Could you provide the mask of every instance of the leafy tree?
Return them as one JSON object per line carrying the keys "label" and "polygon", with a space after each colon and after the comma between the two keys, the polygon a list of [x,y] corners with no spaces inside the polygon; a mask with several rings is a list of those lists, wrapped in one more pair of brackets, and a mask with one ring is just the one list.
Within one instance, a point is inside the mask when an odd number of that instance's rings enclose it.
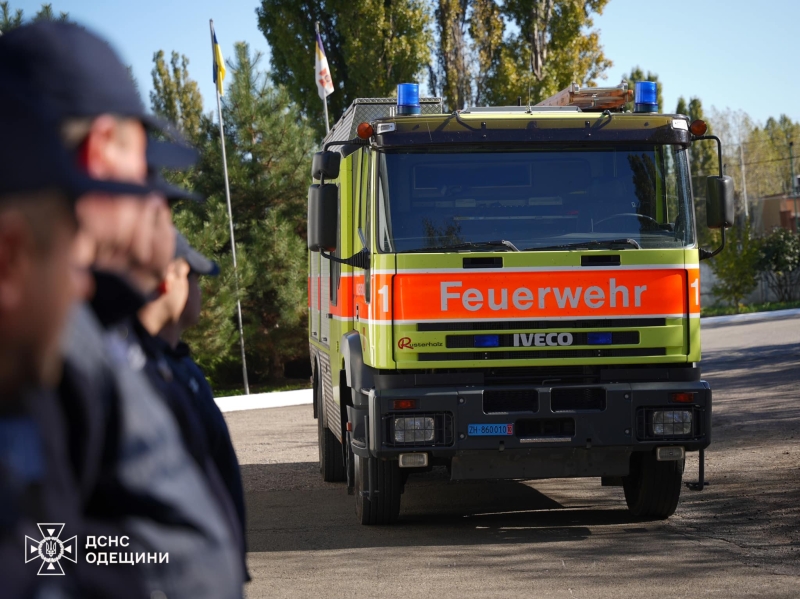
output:
{"label": "leafy tree", "polygon": [[[659,78],[656,73],[649,71],[645,74],[641,67],[637,66],[631,70],[630,74],[623,78],[628,82],[628,89],[635,90],[635,82],[648,81],[655,82],[657,85],[657,100],[659,108],[659,111],[665,111],[662,86],[659,82]],[[626,103],[625,110],[634,111],[634,101]]]}
{"label": "leafy tree", "polygon": [[[718,162],[716,154],[716,144],[711,141],[700,141],[694,143],[689,151],[693,190],[695,202],[695,219],[698,236],[701,246],[710,246],[716,242],[716,238],[706,226],[706,176],[718,174]],[[679,97],[675,112],[689,117],[690,122],[700,119],[706,121],[708,128],[707,134],[713,134],[712,126],[705,117],[701,100],[696,97],[691,98],[687,104],[685,98]]]}
{"label": "leafy tree", "polygon": [[438,0],[438,5],[435,11],[435,15],[438,38],[437,58],[439,77],[432,77],[431,86],[437,93],[436,79],[441,81],[440,92],[447,104],[453,109],[462,109],[470,102],[472,94],[472,78],[468,63],[468,55],[469,49],[466,37],[468,21],[467,14],[470,0]]}
{"label": "leafy tree", "polygon": [[151,106],[154,112],[178,126],[181,131],[190,139],[195,139],[199,135],[203,106],[197,82],[189,78],[188,69],[189,61],[186,56],[173,51],[169,65],[165,61],[163,49],[153,55],[154,66],[151,72],[153,83],[153,89],[150,93]]}
{"label": "leafy tree", "polygon": [[485,105],[490,92],[488,88],[489,74],[498,69],[498,64],[502,57],[503,41],[505,27],[501,10],[498,4],[493,0],[472,0],[472,11],[469,21],[469,34],[473,42],[473,51],[475,56],[476,66],[474,80],[475,92],[475,105]]}
{"label": "leafy tree", "polygon": [[323,108],[319,98],[313,72],[315,40],[314,23],[318,21],[335,89],[328,99],[331,115],[334,120],[358,97],[385,97],[393,94],[398,83],[416,81],[428,63],[430,55],[430,15],[424,0],[263,0],[257,11],[259,27],[271,47],[271,77],[274,83],[284,87],[292,100],[315,127],[319,135],[324,135]]}
{"label": "leafy tree", "polygon": [[514,24],[517,32],[509,36],[497,54],[486,83],[486,99],[493,104],[514,104],[519,96],[527,98],[529,90],[533,104],[574,83],[589,87],[613,64],[604,55],[597,30],[593,30],[593,14],[600,14],[609,0],[506,0],[503,5],[503,16]]}
{"label": "leafy tree", "polygon": [[[0,33],[4,33],[25,24],[24,13],[22,9],[12,9],[9,1],[2,1],[0,4]],[[56,21],[69,22],[69,13],[61,12],[57,15],[53,12],[52,4],[48,3],[43,3],[40,8],[34,15],[30,22],[46,21]]]}
{"label": "leafy tree", "polygon": [[708,263],[719,281],[712,287],[712,293],[717,297],[737,308],[737,312],[743,301],[757,286],[758,271],[757,267],[760,254],[758,238],[751,236],[750,224],[745,222],[744,226],[737,226],[730,229],[727,233],[727,241],[725,249]]}
{"label": "leafy tree", "polygon": [[[718,170],[718,163],[716,155],[716,145],[711,142],[703,142],[694,144],[691,150],[691,171],[694,176],[701,175],[705,176],[717,174]],[[713,134],[713,129],[712,125],[705,116],[701,100],[696,97],[691,98],[687,104],[684,98],[680,96],[676,109],[676,114],[682,114],[689,117],[690,122],[697,120],[702,120],[706,122],[708,126],[707,134]]]}
{"label": "leafy tree", "polygon": [[781,302],[787,302],[797,299],[800,288],[800,237],[796,234],[785,229],[779,228],[763,238],[759,245],[759,257],[756,265],[769,287]]}

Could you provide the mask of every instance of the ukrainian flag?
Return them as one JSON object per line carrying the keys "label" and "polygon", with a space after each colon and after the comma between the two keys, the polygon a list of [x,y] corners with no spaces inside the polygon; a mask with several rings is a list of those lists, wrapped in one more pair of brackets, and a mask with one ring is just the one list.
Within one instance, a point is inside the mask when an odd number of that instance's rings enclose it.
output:
{"label": "ukrainian flag", "polygon": [[211,20],[212,51],[213,59],[213,80],[220,96],[224,95],[223,83],[226,72],[224,60],[216,36],[213,24]]}

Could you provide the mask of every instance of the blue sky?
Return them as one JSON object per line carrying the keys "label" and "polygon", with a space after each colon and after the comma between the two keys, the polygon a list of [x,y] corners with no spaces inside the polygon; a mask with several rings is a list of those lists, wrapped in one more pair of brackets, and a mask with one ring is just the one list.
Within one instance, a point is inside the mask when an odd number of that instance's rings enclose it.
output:
{"label": "blue sky", "polygon": [[[600,30],[605,53],[614,63],[608,74],[607,84],[616,84],[635,64],[657,73],[663,86],[666,111],[673,111],[679,95],[700,97],[707,108],[743,110],[759,122],[784,113],[794,120],[800,120],[800,68],[792,50],[800,25],[800,2],[793,0],[763,0],[757,3],[740,0],[673,0],[661,3],[650,0],[610,0],[603,15],[595,18],[595,27]],[[109,39],[133,68],[148,106],[153,52],[161,49],[186,54],[190,60],[190,74],[198,81],[208,111],[214,107],[208,20],[212,17],[225,58],[232,55],[234,41],[246,41],[255,49],[263,52],[266,67],[270,50],[257,26],[255,11],[259,0],[50,0],[55,10],[69,12],[71,17],[91,27]],[[31,16],[41,4],[41,0],[11,0],[12,8],[21,8]],[[309,69],[314,69],[310,54]]]}

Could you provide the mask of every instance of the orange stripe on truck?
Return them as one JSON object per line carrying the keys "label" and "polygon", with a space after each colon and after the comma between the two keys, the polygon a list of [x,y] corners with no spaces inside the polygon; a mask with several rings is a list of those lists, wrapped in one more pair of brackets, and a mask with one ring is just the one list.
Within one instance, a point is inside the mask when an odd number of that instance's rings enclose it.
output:
{"label": "orange stripe on truck", "polygon": [[677,268],[662,270],[579,271],[537,273],[399,274],[394,277],[394,320],[407,322],[480,319],[674,315],[679,316],[699,312],[699,270]]}

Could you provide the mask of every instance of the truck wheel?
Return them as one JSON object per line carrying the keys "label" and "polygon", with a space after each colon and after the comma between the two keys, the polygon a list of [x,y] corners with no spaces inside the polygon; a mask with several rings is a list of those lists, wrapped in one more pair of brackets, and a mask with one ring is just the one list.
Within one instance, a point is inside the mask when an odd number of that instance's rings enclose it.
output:
{"label": "truck wheel", "polygon": [[324,416],[325,412],[319,382],[315,380],[314,391],[314,399],[318,404],[318,439],[320,471],[325,482],[340,482],[346,480],[346,473],[343,455],[343,449],[342,445],[325,424]]}
{"label": "truck wheel", "polygon": [[631,458],[631,470],[628,476],[623,477],[623,485],[626,502],[630,512],[637,517],[648,517],[658,519],[666,519],[674,513],[678,504],[682,486],[682,478],[684,467],[684,461],[657,461],[654,453],[634,453]]}
{"label": "truck wheel", "polygon": [[[354,460],[356,514],[361,524],[367,525],[393,524],[399,516],[402,478],[398,463],[395,459],[390,461],[373,458],[364,458],[351,453]],[[374,497],[366,497],[369,487],[369,467],[371,460],[375,465],[375,471],[377,475],[374,487],[376,492]]]}

